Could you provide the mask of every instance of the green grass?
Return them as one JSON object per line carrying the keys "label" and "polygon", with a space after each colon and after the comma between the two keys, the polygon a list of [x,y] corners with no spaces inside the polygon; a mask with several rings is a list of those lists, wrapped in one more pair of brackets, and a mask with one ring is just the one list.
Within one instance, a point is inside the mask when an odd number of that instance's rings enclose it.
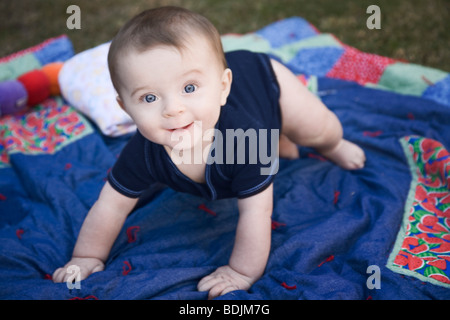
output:
{"label": "green grass", "polygon": [[[342,41],[363,51],[390,57],[444,70],[450,72],[450,36],[449,32],[450,10],[450,1],[445,0],[300,0],[118,0],[1,0],[0,4],[0,57],[39,43],[48,38],[66,33],[72,41],[77,53],[110,40],[125,21],[146,8],[164,5],[180,5],[204,14],[215,24],[221,33],[244,33],[254,31],[277,20],[293,16],[301,16],[313,24],[322,32],[333,33]],[[81,30],[67,30],[66,21],[69,16],[65,11],[70,4],[77,4],[81,9]],[[365,11],[370,4],[377,4],[381,10],[381,30],[369,30],[366,26],[366,21],[369,16]]]}

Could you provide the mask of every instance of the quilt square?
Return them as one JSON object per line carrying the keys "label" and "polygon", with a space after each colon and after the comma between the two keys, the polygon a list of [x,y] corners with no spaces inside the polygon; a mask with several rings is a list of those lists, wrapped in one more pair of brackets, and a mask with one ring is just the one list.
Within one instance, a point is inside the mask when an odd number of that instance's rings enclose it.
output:
{"label": "quilt square", "polygon": [[388,260],[387,267],[395,272],[415,277],[427,282],[450,288],[450,154],[440,142],[427,138],[416,136],[408,136],[400,140],[407,158],[413,178],[405,209],[404,218],[393,250]]}
{"label": "quilt square", "polygon": [[303,73],[312,75],[323,76],[328,72],[339,59],[342,54],[344,50],[339,47],[326,47],[322,48],[307,48],[300,50],[294,58],[287,63],[287,66],[292,70],[297,73]]}
{"label": "quilt square", "polygon": [[1,118],[0,123],[0,167],[4,167],[9,165],[9,155],[16,153],[20,153],[33,155],[40,154],[53,154],[65,146],[93,132],[93,128],[90,124],[83,116],[70,106],[64,104],[62,97],[54,97],[46,100],[31,111],[27,110],[21,114],[9,115]]}
{"label": "quilt square", "polygon": [[256,32],[259,35],[268,40],[273,48],[278,48],[290,43],[310,37],[314,36],[320,33],[316,28],[303,18],[295,17],[290,18],[278,21]]}
{"label": "quilt square", "polygon": [[344,45],[345,51],[341,57],[330,71],[328,72],[327,77],[342,79],[351,81],[355,81],[362,85],[369,83],[373,84],[377,84],[387,66],[396,62],[396,60],[381,56],[362,52],[354,48]]}

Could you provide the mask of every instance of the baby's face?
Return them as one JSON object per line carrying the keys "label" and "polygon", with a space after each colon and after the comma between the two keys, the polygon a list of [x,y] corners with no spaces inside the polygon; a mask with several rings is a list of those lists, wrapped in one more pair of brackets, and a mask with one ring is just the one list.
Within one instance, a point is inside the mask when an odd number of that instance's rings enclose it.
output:
{"label": "baby's face", "polygon": [[118,99],[119,103],[135,122],[142,135],[151,141],[163,145],[170,150],[174,148],[183,150],[193,148],[195,144],[202,143],[202,136],[197,135],[201,126],[202,134],[207,130],[214,128],[220,113],[221,106],[225,104],[231,84],[231,71],[222,67],[205,38],[199,37],[191,40],[186,48],[181,50],[168,46],[159,46],[141,53],[133,52],[126,55],[120,62],[121,86]]}

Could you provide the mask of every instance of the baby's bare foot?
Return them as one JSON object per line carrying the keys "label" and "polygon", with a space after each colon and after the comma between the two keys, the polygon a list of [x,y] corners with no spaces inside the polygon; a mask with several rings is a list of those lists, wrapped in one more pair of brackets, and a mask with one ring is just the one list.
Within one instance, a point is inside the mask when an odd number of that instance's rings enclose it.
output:
{"label": "baby's bare foot", "polygon": [[322,153],[323,155],[343,168],[349,170],[354,170],[363,168],[366,160],[365,153],[360,147],[353,143],[346,140],[342,139],[336,147],[329,151]]}

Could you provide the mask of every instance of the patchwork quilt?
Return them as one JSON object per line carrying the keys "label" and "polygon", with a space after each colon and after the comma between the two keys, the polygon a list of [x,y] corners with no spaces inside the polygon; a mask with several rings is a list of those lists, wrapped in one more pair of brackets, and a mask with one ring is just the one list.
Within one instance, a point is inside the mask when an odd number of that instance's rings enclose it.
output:
{"label": "patchwork quilt", "polygon": [[[274,183],[274,208],[272,218],[272,247],[265,273],[248,291],[233,291],[217,299],[450,299],[450,76],[447,72],[364,52],[343,43],[331,34],[324,34],[299,16],[275,22],[258,31],[240,35],[223,35],[223,43],[226,50],[244,49],[267,53],[290,68],[341,120],[346,138],[360,145],[366,151],[367,161],[365,168],[357,171],[345,171],[320,156],[312,149],[300,148],[301,158],[296,160],[281,160],[279,172]],[[150,190],[138,207],[128,218],[112,249],[105,271],[93,274],[76,287],[66,283],[52,283],[52,271],[68,262],[84,217],[97,198],[110,168],[135,128],[120,126],[120,132],[105,131],[101,128],[115,128],[116,123],[100,123],[96,115],[88,112],[89,106],[81,108],[62,87],[63,96],[51,96],[39,105],[0,119],[0,299],[207,299],[207,293],[196,291],[198,280],[227,262],[233,246],[238,213],[236,199],[226,199],[213,202],[166,188]],[[67,36],[62,36],[0,60],[0,81],[10,80],[52,61],[63,61],[68,64],[77,57]]]}

